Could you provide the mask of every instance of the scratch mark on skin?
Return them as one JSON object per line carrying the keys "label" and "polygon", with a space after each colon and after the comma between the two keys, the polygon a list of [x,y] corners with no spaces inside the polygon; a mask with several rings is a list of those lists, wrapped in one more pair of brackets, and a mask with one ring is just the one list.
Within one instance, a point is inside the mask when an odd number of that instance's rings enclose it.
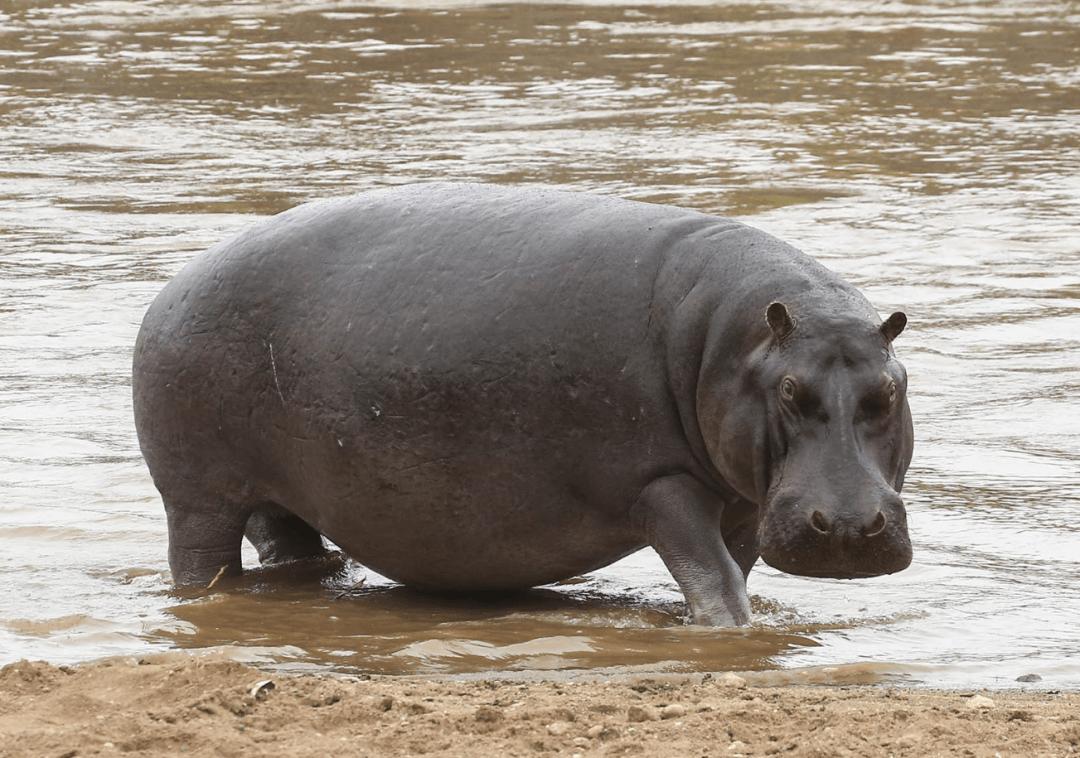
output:
{"label": "scratch mark on skin", "polygon": [[278,377],[272,344],[268,342],[267,344],[269,352],[273,378],[276,390],[283,407],[285,406],[285,402]]}
{"label": "scratch mark on skin", "polygon": [[486,387],[492,384],[500,382],[513,374],[513,371],[508,371],[495,377],[490,379],[485,379],[480,382],[482,386]]}
{"label": "scratch mark on skin", "polygon": [[418,462],[419,463],[411,464],[402,467],[392,469],[396,472],[402,472],[416,469],[425,466],[443,463],[447,461],[452,460],[454,456],[448,455]]}

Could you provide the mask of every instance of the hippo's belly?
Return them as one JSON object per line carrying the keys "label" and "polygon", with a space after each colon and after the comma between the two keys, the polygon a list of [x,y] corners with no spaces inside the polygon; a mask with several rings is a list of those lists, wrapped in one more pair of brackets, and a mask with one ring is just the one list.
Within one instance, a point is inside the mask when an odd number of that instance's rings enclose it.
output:
{"label": "hippo's belly", "polygon": [[[589,389],[581,382],[571,397],[563,387],[546,391],[517,385],[520,380],[504,377],[497,387],[477,380],[448,390],[431,376],[420,388],[397,380],[363,400],[364,414],[341,414],[328,407],[313,411],[314,402],[300,402],[296,416],[287,413],[266,429],[266,459],[274,460],[273,497],[310,523],[359,562],[405,584],[436,589],[505,589],[535,586],[593,570],[644,546],[644,537],[629,511],[655,463],[647,450],[664,451],[658,430],[642,418],[642,402],[630,414],[614,407],[615,387]],[[333,396],[326,384],[318,384],[320,397]]]}

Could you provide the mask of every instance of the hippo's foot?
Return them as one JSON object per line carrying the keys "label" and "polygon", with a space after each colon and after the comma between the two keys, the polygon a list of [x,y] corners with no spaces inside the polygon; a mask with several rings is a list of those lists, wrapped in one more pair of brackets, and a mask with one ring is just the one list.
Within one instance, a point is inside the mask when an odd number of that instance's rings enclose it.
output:
{"label": "hippo's foot", "polygon": [[306,560],[323,557],[326,553],[320,533],[298,517],[282,508],[271,504],[256,510],[252,513],[247,522],[244,535],[257,550],[262,565],[266,566]]}
{"label": "hippo's foot", "polygon": [[174,583],[179,586],[209,587],[226,577],[237,576],[242,573],[241,546],[249,510],[226,506],[212,510],[198,510],[176,505],[174,500],[165,497],[169,537],[169,561]]}
{"label": "hippo's foot", "polygon": [[220,580],[242,574],[241,543],[245,536],[256,549],[263,567],[325,558],[327,553],[319,533],[300,518],[274,503],[264,503],[255,508],[224,504],[214,510],[195,510],[173,498],[165,498],[169,528],[169,561],[175,584],[179,586],[207,587],[216,585]]}
{"label": "hippo's foot", "polygon": [[[700,606],[696,608],[691,604],[690,623],[694,625],[716,627],[733,627],[744,626],[749,623],[750,611],[748,598],[744,593],[744,598],[732,597],[725,598],[719,606],[710,608]],[[734,607],[737,611],[733,612]]]}
{"label": "hippo's foot", "polygon": [[723,504],[715,494],[687,473],[657,479],[643,490],[635,507],[644,525],[648,541],[660,556],[682,590],[690,608],[693,623],[711,626],[740,626],[749,623],[750,606],[746,588],[744,571],[731,555],[722,536],[720,526]]}

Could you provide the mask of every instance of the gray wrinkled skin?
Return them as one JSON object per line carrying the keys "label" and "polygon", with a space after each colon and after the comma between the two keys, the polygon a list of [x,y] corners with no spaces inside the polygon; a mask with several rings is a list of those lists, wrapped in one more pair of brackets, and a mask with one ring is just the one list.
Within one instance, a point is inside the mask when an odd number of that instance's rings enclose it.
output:
{"label": "gray wrinkled skin", "polygon": [[263,221],[191,262],[164,288],[147,313],[135,347],[134,411],[141,447],[167,512],[172,573],[177,584],[204,584],[221,572],[240,573],[240,543],[246,532],[266,564],[319,555],[323,534],[358,561],[395,580],[430,590],[479,591],[525,588],[583,574],[652,544],[683,590],[696,624],[743,625],[750,615],[745,578],[758,556],[784,571],[815,576],[868,576],[901,570],[912,558],[900,490],[913,446],[905,374],[890,345],[904,323],[900,313],[884,324],[860,293],[798,250],[743,224],[686,210],[573,193],[479,185],[432,185],[381,190],[299,207]]}

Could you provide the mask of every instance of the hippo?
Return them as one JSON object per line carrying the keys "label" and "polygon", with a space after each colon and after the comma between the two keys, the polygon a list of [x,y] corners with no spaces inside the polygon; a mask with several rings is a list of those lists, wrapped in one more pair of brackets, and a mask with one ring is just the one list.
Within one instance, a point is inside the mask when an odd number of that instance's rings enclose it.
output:
{"label": "hippo", "polygon": [[363,566],[419,590],[474,593],[525,589],[585,574],[651,545],[685,595],[692,624],[738,627],[751,619],[746,579],[759,557],[781,572],[812,577],[870,577],[904,570],[913,557],[901,491],[914,446],[905,370],[892,346],[908,320],[900,311],[882,320],[862,293],[799,250],[744,223],[687,209],[545,188],[436,183],[386,188],[297,207],[262,221],[192,260],[161,291],[144,316],[133,356],[134,415],[141,449],[166,511],[171,573],[176,585],[200,585],[242,572],[241,545],[246,536],[265,565],[320,557],[327,539]]}

